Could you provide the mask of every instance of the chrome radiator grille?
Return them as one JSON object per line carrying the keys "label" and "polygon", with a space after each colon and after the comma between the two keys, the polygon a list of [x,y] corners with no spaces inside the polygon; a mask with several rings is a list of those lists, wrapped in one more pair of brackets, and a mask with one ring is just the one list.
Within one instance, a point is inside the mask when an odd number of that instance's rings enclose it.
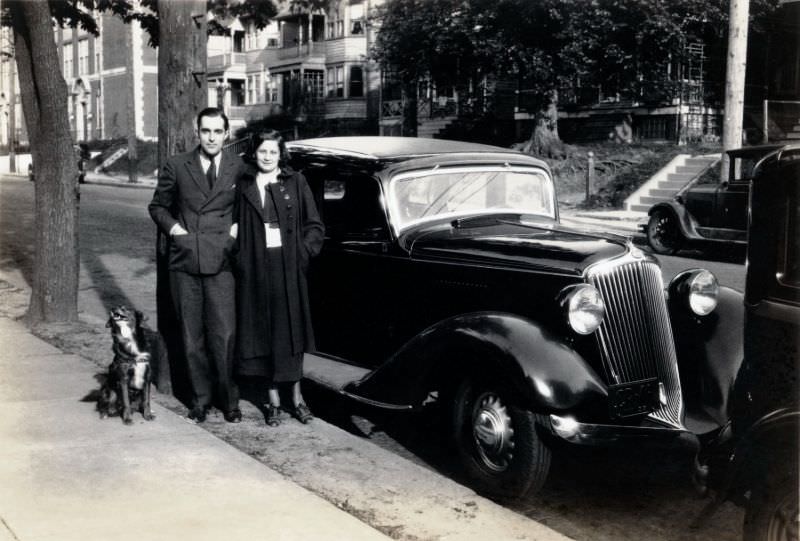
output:
{"label": "chrome radiator grille", "polygon": [[658,264],[650,260],[628,256],[620,259],[596,265],[590,268],[587,273],[588,282],[598,289],[605,303],[606,315],[603,323],[596,332],[608,383],[615,384],[635,382],[655,377],[663,384],[667,402],[649,416],[676,427],[682,427],[683,405],[674,342],[663,289],[663,282]]}

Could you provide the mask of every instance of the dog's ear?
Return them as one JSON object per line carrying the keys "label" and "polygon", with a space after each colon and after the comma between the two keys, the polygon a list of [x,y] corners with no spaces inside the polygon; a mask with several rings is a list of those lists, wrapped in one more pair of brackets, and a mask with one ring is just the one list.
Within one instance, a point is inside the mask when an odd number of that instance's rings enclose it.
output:
{"label": "dog's ear", "polygon": [[107,328],[113,327],[112,326],[112,316],[110,315],[105,326]]}
{"label": "dog's ear", "polygon": [[137,322],[142,323],[148,321],[149,318],[142,312],[136,309],[135,314]]}

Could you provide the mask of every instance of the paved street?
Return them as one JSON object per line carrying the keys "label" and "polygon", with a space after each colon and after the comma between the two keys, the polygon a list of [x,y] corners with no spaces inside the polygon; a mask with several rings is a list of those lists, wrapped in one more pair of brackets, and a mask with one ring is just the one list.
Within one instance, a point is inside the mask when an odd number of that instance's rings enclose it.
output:
{"label": "paved street", "polygon": [[[742,513],[731,506],[725,506],[720,514],[696,529],[688,527],[691,522],[706,502],[696,498],[689,484],[685,456],[660,456],[638,451],[633,457],[597,453],[560,464],[562,480],[548,487],[537,497],[507,507],[511,512],[543,523],[570,537],[589,540],[635,539],[712,541],[738,539]],[[81,262],[80,309],[83,320],[103,322],[108,304],[124,303],[144,311],[155,322],[155,227],[145,212],[152,190],[109,186],[83,185],[81,189]],[[421,420],[380,415],[359,409],[321,392],[313,395],[325,420],[386,449],[423,468],[445,491],[450,487],[432,468],[447,472],[448,458],[436,445],[435,429]],[[29,282],[31,273],[32,205],[33,185],[21,178],[5,177],[0,180],[0,270],[19,273],[19,277]],[[666,281],[683,269],[702,266],[718,274],[723,285],[743,289],[744,266],[735,257],[717,256],[701,260],[683,257],[661,258]],[[307,480],[314,472],[297,471],[284,463],[283,474]],[[348,440],[341,448],[343,462],[348,460],[347,450],[353,443]],[[335,431],[325,430],[325,438],[337,438]]]}

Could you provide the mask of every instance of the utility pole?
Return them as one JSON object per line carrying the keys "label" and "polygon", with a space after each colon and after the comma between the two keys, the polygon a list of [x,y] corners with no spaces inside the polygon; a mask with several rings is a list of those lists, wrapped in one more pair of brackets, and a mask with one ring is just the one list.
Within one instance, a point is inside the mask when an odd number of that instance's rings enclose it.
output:
{"label": "utility pole", "polygon": [[128,150],[127,154],[128,164],[128,183],[138,183],[138,161],[137,148],[136,125],[136,96],[135,87],[138,83],[134,73],[134,56],[135,52],[133,36],[135,29],[136,22],[132,22],[126,27],[127,39],[127,54],[126,69],[129,81],[128,83],[129,93],[127,104],[128,132],[127,141]]}
{"label": "utility pole", "polygon": [[16,75],[15,64],[16,60],[10,57],[9,62],[9,116],[8,120],[9,134],[9,173],[16,173],[16,152],[15,148],[16,138]]}
{"label": "utility pole", "polygon": [[742,141],[744,98],[747,52],[749,6],[749,0],[730,0],[728,50],[727,59],[725,101],[723,136],[723,151],[721,163],[720,177],[723,181],[729,178],[730,161],[725,151],[741,147]]}

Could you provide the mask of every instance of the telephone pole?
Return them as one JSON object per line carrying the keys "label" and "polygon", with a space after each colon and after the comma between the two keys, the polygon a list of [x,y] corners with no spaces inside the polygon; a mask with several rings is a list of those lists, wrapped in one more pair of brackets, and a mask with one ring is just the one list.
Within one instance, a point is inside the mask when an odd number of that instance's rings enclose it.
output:
{"label": "telephone pole", "polygon": [[744,98],[747,52],[749,6],[749,0],[730,0],[728,47],[726,74],[726,81],[723,138],[723,151],[721,163],[721,180],[727,180],[730,166],[730,161],[725,151],[741,147],[742,145]]}

